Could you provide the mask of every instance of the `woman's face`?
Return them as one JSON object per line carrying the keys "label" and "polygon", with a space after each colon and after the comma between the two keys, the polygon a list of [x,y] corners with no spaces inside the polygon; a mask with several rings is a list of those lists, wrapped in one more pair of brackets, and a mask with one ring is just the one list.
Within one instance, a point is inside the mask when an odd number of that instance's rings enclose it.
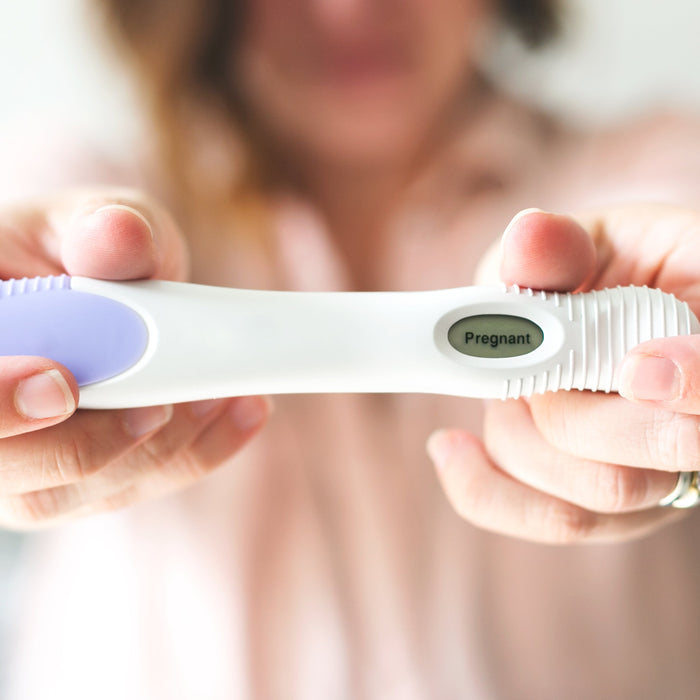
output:
{"label": "woman's face", "polygon": [[411,157],[460,91],[465,89],[487,13],[488,0],[249,0],[247,23],[235,61],[235,76],[249,105],[262,128],[298,156],[310,156],[323,162],[376,165],[383,161]]}

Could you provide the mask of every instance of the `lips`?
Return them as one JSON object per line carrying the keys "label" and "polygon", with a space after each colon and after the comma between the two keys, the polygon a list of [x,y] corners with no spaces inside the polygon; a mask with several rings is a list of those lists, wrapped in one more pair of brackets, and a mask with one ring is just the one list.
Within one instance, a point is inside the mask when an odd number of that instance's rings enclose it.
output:
{"label": "lips", "polygon": [[315,56],[313,72],[319,80],[349,87],[359,87],[389,80],[394,80],[406,74],[411,65],[405,54],[392,47],[372,45],[360,45],[340,49],[336,47],[330,50],[320,52]]}

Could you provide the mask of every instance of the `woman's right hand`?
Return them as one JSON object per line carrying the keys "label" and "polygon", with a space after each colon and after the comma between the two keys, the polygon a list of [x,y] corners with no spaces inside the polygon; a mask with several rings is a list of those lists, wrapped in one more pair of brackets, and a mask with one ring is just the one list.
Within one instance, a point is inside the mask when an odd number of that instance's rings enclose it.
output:
{"label": "woman's right hand", "polygon": [[[246,397],[177,405],[104,411],[76,410],[79,391],[75,379],[64,366],[42,357],[0,357],[0,526],[21,530],[55,523],[77,516],[108,510],[158,496],[193,482],[226,461],[263,426],[269,412],[269,402],[261,397]],[[117,280],[141,278],[185,279],[188,263],[185,243],[171,216],[157,203],[135,191],[107,189],[96,191],[77,191],[46,201],[0,209],[0,275],[2,279],[62,274]]]}

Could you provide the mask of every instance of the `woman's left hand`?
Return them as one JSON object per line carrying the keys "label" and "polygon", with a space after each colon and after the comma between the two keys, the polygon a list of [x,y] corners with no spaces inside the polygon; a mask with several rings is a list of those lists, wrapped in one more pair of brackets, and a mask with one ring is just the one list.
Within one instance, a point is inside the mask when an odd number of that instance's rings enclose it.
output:
{"label": "woman's left hand", "polygon": [[[620,395],[573,391],[551,392],[526,399],[491,402],[487,407],[483,441],[461,429],[442,429],[431,436],[427,445],[449,500],[462,517],[483,528],[534,541],[556,543],[618,541],[650,532],[683,516],[683,510],[659,507],[659,502],[673,490],[680,471],[700,470],[700,335],[650,341],[633,349],[622,362]],[[577,219],[528,209],[514,218],[503,237],[500,256],[500,276],[503,281],[540,289],[568,291],[634,284],[660,288],[688,302],[694,313],[700,316],[700,212],[656,205],[642,205],[602,211]]]}

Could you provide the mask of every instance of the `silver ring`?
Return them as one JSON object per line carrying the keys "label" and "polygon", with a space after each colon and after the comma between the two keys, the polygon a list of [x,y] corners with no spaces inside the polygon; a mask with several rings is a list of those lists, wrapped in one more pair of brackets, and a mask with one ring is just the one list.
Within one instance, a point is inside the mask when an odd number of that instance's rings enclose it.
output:
{"label": "silver ring", "polygon": [[672,492],[662,499],[658,504],[663,507],[671,507],[684,509],[694,507],[700,503],[700,484],[698,471],[692,471],[688,472],[679,472],[678,479],[675,487]]}

